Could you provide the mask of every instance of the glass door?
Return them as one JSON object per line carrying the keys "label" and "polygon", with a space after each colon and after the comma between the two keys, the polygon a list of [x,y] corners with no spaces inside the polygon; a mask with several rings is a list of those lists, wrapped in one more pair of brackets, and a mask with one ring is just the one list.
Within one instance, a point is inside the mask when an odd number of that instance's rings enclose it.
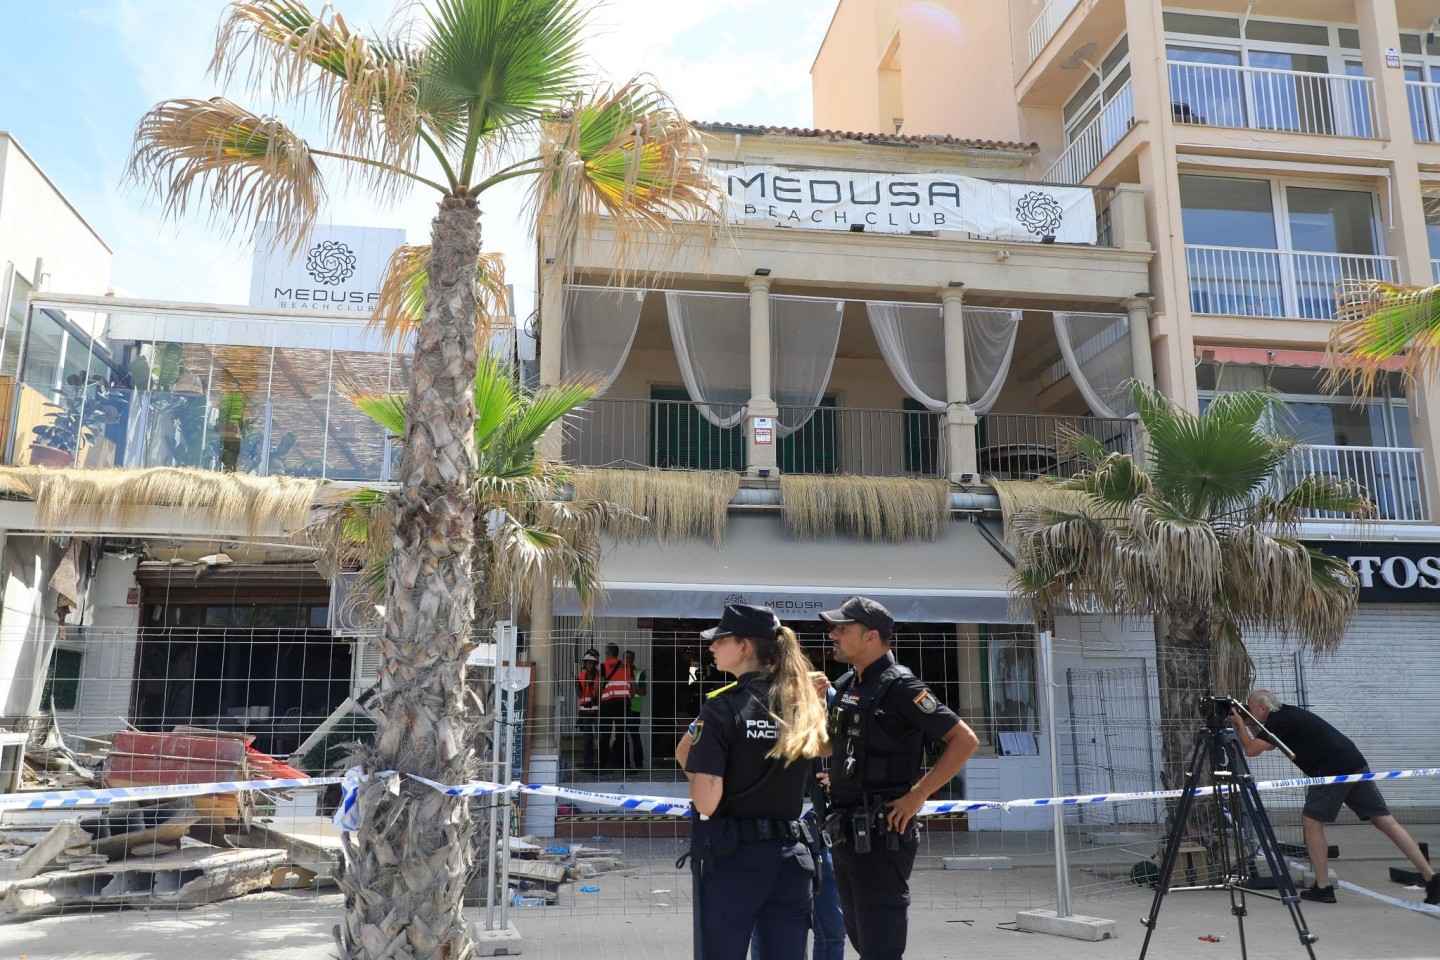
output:
{"label": "glass door", "polygon": [[1378,225],[1372,193],[1367,192],[1288,186],[1285,190],[1285,206],[1294,275],[1295,316],[1305,319],[1334,319],[1336,285],[1343,279],[1395,279],[1389,275],[1388,262],[1378,259],[1379,247]]}
{"label": "glass door", "polygon": [[1248,53],[1249,65],[1261,70],[1250,72],[1256,126],[1261,129],[1322,134],[1335,134],[1335,128],[1328,75],[1328,58],[1325,54],[1254,50]]}

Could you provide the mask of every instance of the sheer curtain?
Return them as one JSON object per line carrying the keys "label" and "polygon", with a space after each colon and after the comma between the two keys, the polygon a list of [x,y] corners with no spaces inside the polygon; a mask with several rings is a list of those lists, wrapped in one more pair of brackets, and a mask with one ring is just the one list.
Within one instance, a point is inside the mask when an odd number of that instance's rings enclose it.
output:
{"label": "sheer curtain", "polygon": [[825,393],[832,372],[842,321],[844,301],[840,299],[770,296],[770,317],[772,396],[780,407],[776,425],[777,437],[784,437],[803,427],[813,416]]}
{"label": "sheer curtain", "polygon": [[[866,302],[873,331],[887,365],[906,393],[927,409],[937,413],[947,409],[943,312],[939,305],[886,302]],[[962,311],[966,353],[967,403],[977,416],[991,410],[1008,376],[1021,314],[1019,310],[963,306]]]}
{"label": "sheer curtain", "polygon": [[715,427],[727,429],[739,423],[747,412],[750,393],[749,295],[733,293],[703,293],[668,291],[666,295],[668,322],[680,371],[688,393],[702,416]]}
{"label": "sheer curtain", "polygon": [[1118,314],[1056,311],[1053,315],[1056,337],[1070,375],[1095,416],[1109,418],[1123,418],[1135,413],[1126,383],[1133,375],[1133,364],[1129,340],[1129,323],[1127,314]]}
{"label": "sheer curtain", "polygon": [[601,396],[607,391],[625,363],[636,335],[645,293],[643,289],[567,285],[563,292],[563,328],[561,359],[562,378],[585,372],[602,378]]}

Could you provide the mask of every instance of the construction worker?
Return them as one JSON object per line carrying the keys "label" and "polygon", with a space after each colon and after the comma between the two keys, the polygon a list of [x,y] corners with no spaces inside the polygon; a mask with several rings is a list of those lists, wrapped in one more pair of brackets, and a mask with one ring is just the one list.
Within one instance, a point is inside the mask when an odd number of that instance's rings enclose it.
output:
{"label": "construction worker", "polygon": [[605,646],[605,657],[600,666],[600,691],[599,736],[602,767],[623,772],[625,766],[624,760],[626,727],[633,680],[629,667],[621,659],[618,645],[612,643]]}
{"label": "construction worker", "polygon": [[577,677],[577,728],[581,734],[583,756],[581,769],[593,772],[597,767],[596,737],[599,720],[599,688],[598,653],[593,647],[585,651],[582,657],[582,668]]}
{"label": "construction worker", "polygon": [[648,688],[648,670],[635,667],[635,656],[633,651],[627,649],[623,655],[623,662],[632,675],[632,694],[628,701],[627,727],[630,752],[626,769],[639,771],[646,768],[646,755],[641,734],[642,717]]}

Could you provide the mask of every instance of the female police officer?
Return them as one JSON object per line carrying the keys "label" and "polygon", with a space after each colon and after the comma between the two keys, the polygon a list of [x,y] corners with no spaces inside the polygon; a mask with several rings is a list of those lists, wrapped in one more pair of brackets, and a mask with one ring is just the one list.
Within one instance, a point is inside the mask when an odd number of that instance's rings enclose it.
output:
{"label": "female police officer", "polygon": [[691,782],[690,793],[695,810],[708,819],[692,821],[698,842],[691,847],[701,866],[696,908],[701,914],[696,933],[704,938],[705,960],[744,960],[754,931],[768,960],[803,960],[809,928],[814,864],[800,816],[805,789],[812,775],[810,759],[829,753],[825,710],[807,674],[810,666],[793,634],[768,607],[728,604],[718,626],[703,632],[718,668],[737,677],[735,682],[708,695],[699,716],[677,746],[676,755]]}

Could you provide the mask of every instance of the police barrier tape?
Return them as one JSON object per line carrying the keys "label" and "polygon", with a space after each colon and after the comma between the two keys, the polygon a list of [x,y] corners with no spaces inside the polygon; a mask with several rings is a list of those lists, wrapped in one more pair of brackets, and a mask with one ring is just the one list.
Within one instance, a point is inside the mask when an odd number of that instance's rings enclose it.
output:
{"label": "police barrier tape", "polygon": [[[120,802],[260,790],[286,790],[342,784],[349,806],[353,806],[353,793],[364,776],[355,768],[342,778],[332,777],[262,780],[6,794],[0,794],[0,809],[38,809],[97,806]],[[482,781],[450,786],[411,774],[411,779],[452,796],[510,795],[519,793],[573,800],[642,813],[681,817],[689,814],[689,800],[670,796],[649,796],[589,791],[553,785],[513,783],[506,785]],[[1153,791],[1018,799],[1006,801],[929,801],[922,805],[919,816],[997,809],[1001,810],[1058,805],[1098,804],[1174,798],[1183,794],[1182,790]],[[1440,776],[1440,767],[1332,776],[1259,781],[1254,785],[1259,791],[1344,783]],[[393,770],[367,776],[383,780],[395,777]],[[1226,787],[1206,787],[1201,792]]]}

